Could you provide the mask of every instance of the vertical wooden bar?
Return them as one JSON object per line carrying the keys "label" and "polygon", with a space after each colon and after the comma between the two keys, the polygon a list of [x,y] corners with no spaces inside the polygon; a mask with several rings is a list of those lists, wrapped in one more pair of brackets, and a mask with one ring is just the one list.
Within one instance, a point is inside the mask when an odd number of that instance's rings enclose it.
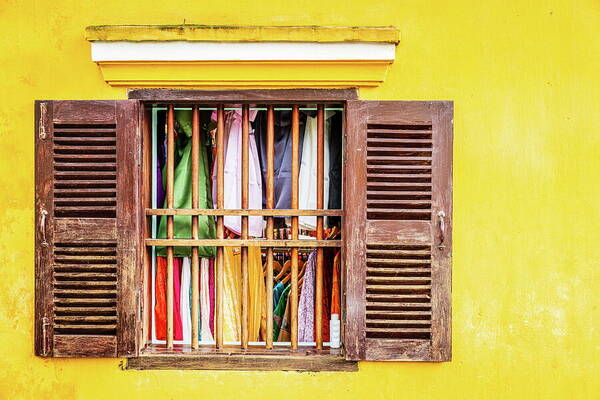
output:
{"label": "vertical wooden bar", "polygon": [[[216,274],[215,327],[215,342],[217,348],[222,348],[223,344],[223,298],[224,276],[224,246],[217,247],[216,267],[215,276]],[[217,191],[217,209],[224,209],[224,114],[224,106],[220,104],[217,108]],[[223,216],[217,216],[217,239],[224,239],[224,220]]]}
{"label": "vertical wooden bar", "polygon": [[[241,209],[248,209],[249,203],[248,199],[249,185],[249,105],[245,103],[242,107],[242,162],[241,171],[242,175],[241,184]],[[248,320],[249,288],[248,265],[248,248],[242,245],[241,249],[242,295],[241,326],[241,344],[243,349],[247,349],[248,345]],[[241,235],[242,239],[248,239],[248,216],[241,216]]]}
{"label": "vertical wooden bar", "polygon": [[[168,105],[167,128],[167,194],[167,208],[173,208],[174,202],[174,135],[174,105]],[[167,348],[173,349],[173,319],[174,289],[173,258],[173,246],[167,246],[167,290],[166,298],[167,314]],[[171,215],[167,217],[167,239],[173,239],[174,235],[174,217]]]}
{"label": "vertical wooden bar", "polygon": [[[324,105],[318,105],[317,110],[317,190],[316,205],[317,209],[324,209]],[[323,345],[322,326],[322,315],[323,311],[322,307],[323,287],[323,248],[317,248],[316,271],[316,284],[315,317],[316,321],[315,330],[315,340],[317,349],[322,349]],[[317,232],[316,230],[317,240],[323,240],[323,216],[317,216]]]}
{"label": "vertical wooden bar", "polygon": [[[199,111],[198,106],[193,106],[192,117],[192,182],[191,186],[192,190],[192,208],[199,208],[199,163],[200,141],[200,130]],[[197,350],[198,346],[199,308],[199,249],[195,245],[192,249],[192,302],[191,309],[192,315],[191,340],[192,348]],[[199,216],[192,216],[192,238],[197,240],[199,235],[198,231],[199,227]]]}
{"label": "vertical wooden bar", "polygon": [[[274,109],[273,105],[269,105],[267,111],[267,171],[266,194],[266,209],[274,209]],[[267,266],[266,289],[266,305],[267,309],[266,338],[266,349],[273,349],[273,247],[267,248]],[[274,218],[271,216],[267,218],[267,239],[272,240],[274,231]]]}
{"label": "vertical wooden bar", "polygon": [[[298,209],[299,175],[299,109],[298,105],[293,105],[292,112],[292,190],[291,209]],[[291,349],[298,349],[298,248],[294,247],[291,251],[291,262],[292,260],[291,271],[291,322],[290,326],[291,332]],[[292,240],[298,240],[298,216],[292,216]]]}
{"label": "vertical wooden bar", "polygon": [[[143,146],[142,144],[143,154],[143,199],[142,204],[147,208],[152,208],[152,178],[155,173],[152,155],[152,115],[149,107],[143,106],[141,112],[142,118]],[[152,283],[152,248],[148,246],[144,246],[143,251],[143,284],[143,328],[141,333],[140,348],[144,348],[148,342],[152,339]],[[152,217],[145,216],[142,235],[142,238],[150,237]]]}

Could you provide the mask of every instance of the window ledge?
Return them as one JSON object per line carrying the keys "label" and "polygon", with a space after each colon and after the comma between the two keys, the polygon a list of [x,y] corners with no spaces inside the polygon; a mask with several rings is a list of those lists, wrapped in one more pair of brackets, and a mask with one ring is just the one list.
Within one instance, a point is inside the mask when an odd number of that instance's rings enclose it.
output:
{"label": "window ledge", "polygon": [[311,87],[338,88],[376,86],[383,82],[388,66],[395,60],[395,48],[399,41],[399,30],[391,27],[235,27],[183,25],[179,26],[95,26],[86,28],[86,39],[92,43],[92,60],[98,64],[107,83],[114,86],[141,87]]}
{"label": "window ledge", "polygon": [[358,370],[358,362],[345,360],[341,355],[330,354],[290,355],[228,354],[224,353],[206,354],[191,353],[193,354],[171,353],[169,354],[142,354],[138,357],[127,359],[125,369],[146,370],[226,370],[249,371],[302,371],[306,372],[335,371],[352,372]]}

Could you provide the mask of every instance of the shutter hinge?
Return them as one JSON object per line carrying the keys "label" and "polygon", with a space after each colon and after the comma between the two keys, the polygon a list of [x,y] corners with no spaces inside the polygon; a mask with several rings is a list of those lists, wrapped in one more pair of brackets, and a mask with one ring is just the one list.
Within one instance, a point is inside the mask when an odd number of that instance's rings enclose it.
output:
{"label": "shutter hinge", "polygon": [[42,352],[44,356],[48,356],[48,326],[50,325],[49,320],[45,315],[42,319],[42,342],[43,340],[42,347]]}
{"label": "shutter hinge", "polygon": [[45,123],[46,119],[47,109],[47,103],[40,103],[40,107],[39,128],[39,138],[43,140],[46,139],[47,135]]}

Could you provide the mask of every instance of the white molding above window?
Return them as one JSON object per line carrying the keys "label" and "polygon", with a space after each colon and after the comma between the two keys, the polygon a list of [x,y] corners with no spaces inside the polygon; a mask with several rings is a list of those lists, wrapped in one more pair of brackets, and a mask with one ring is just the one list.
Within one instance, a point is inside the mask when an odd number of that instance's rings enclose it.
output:
{"label": "white molding above window", "polygon": [[303,27],[193,27],[104,26],[87,28],[88,39],[91,43],[92,61],[98,64],[107,83],[117,86],[142,87],[344,87],[377,86],[383,82],[389,65],[394,61],[399,35],[395,28],[335,28]]}

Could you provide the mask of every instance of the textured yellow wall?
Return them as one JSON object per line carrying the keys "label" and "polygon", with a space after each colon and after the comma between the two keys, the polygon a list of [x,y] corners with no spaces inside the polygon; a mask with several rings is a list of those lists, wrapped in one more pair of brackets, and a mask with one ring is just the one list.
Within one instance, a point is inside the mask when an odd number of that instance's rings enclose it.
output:
{"label": "textured yellow wall", "polygon": [[[598,297],[600,290],[600,96],[600,1],[468,1],[351,0],[343,2],[314,1],[184,0],[169,2],[107,0],[85,3],[79,0],[30,1],[4,0],[0,1],[0,289],[0,398],[118,398],[293,399],[445,398],[450,399],[591,399],[600,397],[600,353]],[[361,363],[358,373],[290,373],[183,371],[120,371],[119,360],[58,360],[33,357],[33,193],[33,99],[124,99],[126,90],[107,87],[90,58],[89,44],[84,39],[85,26],[103,24],[178,24],[183,22],[199,24],[320,25],[396,25],[403,31],[397,59],[382,87],[360,92],[365,99],[455,100],[455,239],[453,275],[453,362],[440,364]]]}

